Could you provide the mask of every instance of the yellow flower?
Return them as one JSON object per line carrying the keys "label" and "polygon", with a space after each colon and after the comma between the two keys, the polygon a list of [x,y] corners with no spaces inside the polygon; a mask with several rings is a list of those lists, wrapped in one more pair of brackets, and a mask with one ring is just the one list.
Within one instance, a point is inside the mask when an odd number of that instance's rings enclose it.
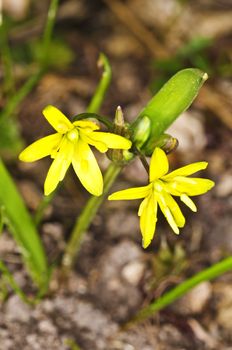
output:
{"label": "yellow flower", "polygon": [[150,244],[155,232],[157,219],[157,210],[159,206],[169,224],[175,233],[179,235],[179,227],[183,227],[185,224],[185,219],[176,201],[172,196],[179,196],[181,201],[185,203],[192,211],[196,212],[197,209],[194,203],[189,197],[202,194],[208,191],[214,186],[214,182],[210,180],[201,178],[192,178],[188,176],[198,171],[206,168],[208,164],[207,162],[197,162],[180,168],[168,174],[169,165],[167,157],[164,151],[160,148],[156,148],[153,153],[151,158],[149,174],[149,185],[142,187],[132,188],[116,192],[108,197],[109,200],[127,200],[144,198],[139,208],[138,214],[140,217],[140,227],[143,238],[143,247],[145,248]]}
{"label": "yellow flower", "polygon": [[47,156],[50,156],[54,159],[48,172],[44,185],[45,196],[54,191],[60,181],[62,181],[71,163],[82,185],[92,194],[98,196],[102,194],[103,188],[103,180],[101,172],[94,155],[89,145],[94,146],[101,152],[106,152],[108,148],[123,149],[129,149],[132,142],[121,136],[110,133],[96,131],[100,128],[94,122],[85,120],[76,121],[72,123],[60,110],[53,106],[49,105],[43,111],[44,116],[57,132],[57,133],[47,136],[33,143],[20,153],[19,160],[26,162],[32,162]]}

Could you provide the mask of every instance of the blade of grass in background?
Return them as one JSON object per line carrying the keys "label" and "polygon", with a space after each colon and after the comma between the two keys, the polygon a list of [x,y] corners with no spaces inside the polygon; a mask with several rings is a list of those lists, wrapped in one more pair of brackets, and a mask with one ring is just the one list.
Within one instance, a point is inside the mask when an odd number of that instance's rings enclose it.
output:
{"label": "blade of grass in background", "polygon": [[28,269],[28,271],[33,280],[40,289],[46,291],[49,277],[47,262],[45,254],[40,237],[34,225],[31,217],[25,206],[23,201],[10,175],[0,159],[0,206],[4,208],[4,214],[7,218],[9,228],[14,238],[20,247],[23,259]]}
{"label": "blade of grass in background", "polygon": [[[3,109],[0,113],[0,149],[9,151],[14,154],[17,153],[22,146],[22,141],[20,137],[16,121],[9,123],[9,119],[13,117],[18,106],[31,91],[36,86],[46,70],[47,67],[46,60],[48,56],[57,12],[59,0],[51,0],[48,12],[47,20],[45,26],[41,48],[42,52],[38,67],[35,73],[27,79],[23,85],[14,93],[9,96]],[[12,89],[13,87],[12,66],[13,64],[7,38],[8,33],[4,25],[2,13],[0,13],[0,38],[3,43],[3,50],[1,50],[1,54],[4,65],[5,77],[5,83],[8,89]]]}
{"label": "blade of grass in background", "polygon": [[41,66],[46,69],[46,65],[47,59],[49,55],[49,51],[52,38],[55,21],[59,3],[59,0],[51,0],[50,5],[48,11],[47,20],[44,31],[43,36],[43,47],[42,52],[43,50],[43,54],[41,57]]}
{"label": "blade of grass in background", "polygon": [[[2,272],[4,281],[6,285],[8,284],[16,294],[18,294],[21,299],[25,302],[30,304],[34,304],[38,299],[37,298],[33,299],[29,299],[23,291],[15,280],[13,276],[5,264],[0,260],[0,271]],[[5,297],[8,295],[7,290],[5,293]]]}
{"label": "blade of grass in background", "polygon": [[[8,40],[8,28],[9,26],[6,22],[1,11],[0,16],[0,43],[1,49],[0,51],[2,64],[3,74],[2,90],[2,94],[6,100],[10,99],[10,96],[14,96],[14,91],[15,85],[13,71],[13,65],[11,51]],[[4,151],[10,151],[10,153],[15,154],[19,151],[22,145],[21,139],[18,130],[17,123],[11,123],[8,127],[6,124],[7,119],[4,118],[4,113],[2,110],[0,113],[0,149]],[[0,7],[0,11],[2,10]]]}
{"label": "blade of grass in background", "polygon": [[[3,90],[6,95],[13,93],[14,89],[14,83],[13,66],[11,52],[8,41],[7,28],[7,26],[2,15],[2,13],[0,13],[0,34],[1,52],[2,62],[4,75],[3,76]],[[1,7],[0,10],[1,12]]]}
{"label": "blade of grass in background", "polygon": [[215,278],[220,276],[229,271],[232,270],[232,255],[215,264],[210,267],[203,270],[178,285],[169,291],[152,303],[146,307],[141,310],[134,318],[125,325],[125,328],[132,326],[138,322],[140,322],[154,315],[159,311],[163,309],[172,303],[176,300],[184,295],[193,288],[204,281],[209,281]]}
{"label": "blade of grass in background", "polygon": [[109,86],[111,81],[112,75],[111,67],[107,58],[102,52],[99,57],[98,64],[99,67],[103,67],[103,71],[101,79],[97,87],[93,97],[86,111],[88,113],[98,113],[99,110],[103,102],[104,98]]}

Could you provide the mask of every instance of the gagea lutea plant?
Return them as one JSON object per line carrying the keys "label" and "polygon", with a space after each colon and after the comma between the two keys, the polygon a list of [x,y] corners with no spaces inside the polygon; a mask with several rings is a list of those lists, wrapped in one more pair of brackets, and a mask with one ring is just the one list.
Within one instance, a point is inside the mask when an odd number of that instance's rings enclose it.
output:
{"label": "gagea lutea plant", "polygon": [[[57,107],[50,105],[44,108],[43,115],[56,131],[52,134],[45,136],[25,148],[19,155],[20,160],[26,162],[33,162],[48,156],[52,161],[44,182],[44,190],[45,198],[41,204],[39,216],[43,217],[43,211],[58,189],[58,184],[64,181],[68,168],[72,166],[79,180],[86,190],[92,195],[76,220],[63,254],[61,269],[66,275],[72,267],[78,253],[83,236],[103,201],[108,196],[108,200],[123,200],[142,199],[138,210],[142,239],[142,244],[145,249],[150,245],[156,231],[160,231],[157,225],[160,210],[175,234],[179,234],[186,221],[177,200],[181,201],[194,212],[198,209],[190,197],[204,194],[214,186],[214,182],[208,179],[191,176],[197,172],[206,169],[208,163],[203,160],[169,171],[168,153],[175,151],[178,141],[170,135],[166,134],[166,130],[175,120],[178,116],[190,106],[207,78],[207,74],[193,68],[185,69],[174,75],[148,103],[130,125],[125,121],[120,107],[117,108],[114,121],[98,113],[110,82],[111,74],[109,63],[105,56],[101,54],[100,61],[105,71],[86,112],[77,114],[69,119]],[[22,253],[30,275],[38,287],[38,297],[44,295],[48,288],[51,271],[48,266],[43,246],[34,223],[24,204],[10,175],[1,161],[0,166],[0,204],[4,211],[5,222],[22,248]],[[209,280],[232,268],[232,259],[226,259],[221,262],[184,282],[139,313],[136,319],[141,320],[164,307],[205,279]],[[140,159],[147,173],[148,181],[144,186],[121,190],[115,193],[109,194],[110,189],[122,169],[137,157]],[[98,151],[107,155],[111,162],[103,176],[93,151],[94,147]],[[10,277],[9,281],[14,289],[24,300],[29,301]],[[5,264],[1,263],[0,269],[10,276]]]}
{"label": "gagea lutea plant", "polygon": [[[170,135],[164,135],[164,131],[176,118],[182,112],[187,108],[194,98],[207,76],[197,69],[185,69],[174,76],[149,103],[132,125],[125,124],[123,118],[121,109],[117,110],[115,121],[111,129],[106,132],[100,131],[99,123],[103,117],[96,115],[90,119],[88,113],[75,116],[74,120],[69,120],[60,110],[53,106],[47,106],[43,111],[44,116],[57,132],[36,141],[20,153],[19,160],[26,162],[32,162],[49,155],[53,160],[46,177],[44,185],[44,194],[48,195],[55,190],[59,182],[63,180],[71,163],[77,176],[88,192],[95,196],[101,196],[103,192],[103,180],[101,172],[91,148],[95,147],[99,152],[106,153],[109,148],[113,150],[110,155],[111,160],[119,166],[123,167],[137,156],[143,158],[143,165],[146,157],[152,155],[148,172],[149,178],[149,184],[143,187],[133,188],[117,192],[109,196],[109,200],[143,199],[138,212],[144,249],[150,244],[155,232],[159,207],[175,233],[179,235],[179,229],[185,225],[185,219],[178,204],[173,197],[179,197],[192,211],[196,211],[196,207],[190,197],[205,193],[214,186],[213,181],[206,179],[188,177],[194,173],[207,167],[207,162],[200,162],[188,165],[169,173],[169,163],[166,153],[172,151],[176,143]],[[119,150],[116,156],[114,150]]]}

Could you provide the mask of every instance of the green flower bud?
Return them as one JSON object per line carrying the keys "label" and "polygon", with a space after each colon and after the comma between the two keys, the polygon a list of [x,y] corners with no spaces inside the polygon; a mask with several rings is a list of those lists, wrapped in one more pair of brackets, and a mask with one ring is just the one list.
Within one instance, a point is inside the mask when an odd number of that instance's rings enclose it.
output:
{"label": "green flower bud", "polygon": [[148,144],[147,142],[143,149],[143,153],[147,156],[151,156],[151,155],[156,147],[158,147],[164,150],[166,152],[164,153],[169,153],[176,149],[178,146],[178,140],[170,135],[168,134],[163,134],[157,139],[158,138],[153,139],[149,139],[149,140]]}
{"label": "green flower bud", "polygon": [[145,144],[150,134],[150,128],[151,122],[148,116],[143,116],[140,120],[135,130],[133,135],[133,139],[138,149]]}
{"label": "green flower bud", "polygon": [[[208,77],[207,74],[197,69],[188,68],[180,71],[171,78],[149,102],[145,108],[141,112],[135,122],[130,126],[133,131],[133,140],[136,146],[142,150],[146,148],[146,145],[149,145],[149,150],[151,144],[161,136],[165,131],[174,121],[177,117],[189,107],[197,95],[201,87]],[[146,122],[149,117],[150,123]],[[142,143],[142,139],[144,139],[144,143]]]}
{"label": "green flower bud", "polygon": [[[113,132],[118,135],[122,136],[126,138],[129,138],[130,134],[130,132],[127,124],[125,123],[122,110],[120,106],[118,106],[116,110],[113,128]],[[135,156],[130,151],[123,149],[109,149],[107,153],[108,158],[115,163],[122,165],[126,164]]]}

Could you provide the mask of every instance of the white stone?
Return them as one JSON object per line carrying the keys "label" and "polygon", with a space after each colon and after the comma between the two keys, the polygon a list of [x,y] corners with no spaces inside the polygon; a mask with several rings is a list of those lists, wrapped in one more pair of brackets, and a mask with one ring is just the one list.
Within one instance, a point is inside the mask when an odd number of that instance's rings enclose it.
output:
{"label": "white stone", "polygon": [[122,270],[122,276],[126,281],[135,286],[139,283],[144,273],[145,268],[145,264],[141,262],[129,262]]}
{"label": "white stone", "polygon": [[31,315],[31,311],[30,307],[21,300],[18,295],[14,295],[10,297],[6,305],[6,309],[5,313],[6,317],[9,321],[17,321],[26,323],[29,322]]}

